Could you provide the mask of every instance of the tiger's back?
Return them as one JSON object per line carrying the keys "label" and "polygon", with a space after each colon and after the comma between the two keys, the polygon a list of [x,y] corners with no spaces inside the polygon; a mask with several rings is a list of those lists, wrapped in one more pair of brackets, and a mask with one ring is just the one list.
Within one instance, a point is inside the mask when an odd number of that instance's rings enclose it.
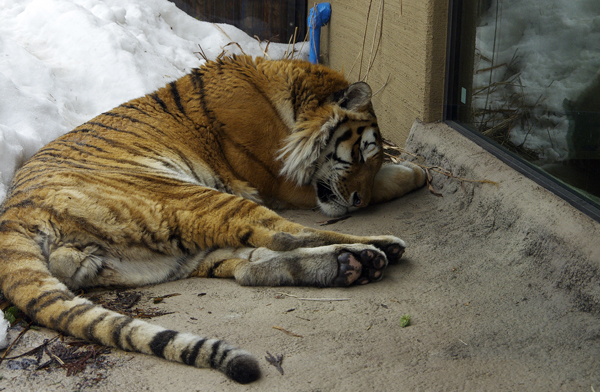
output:
{"label": "tiger's back", "polygon": [[340,74],[321,66],[295,61],[274,61],[237,57],[211,62],[154,93],[125,103],[95,118],[44,147],[18,171],[0,209],[0,280],[4,294],[36,321],[51,328],[106,345],[152,354],[200,367],[216,367],[238,382],[251,382],[260,376],[258,364],[250,354],[217,340],[172,331],[111,312],[74,295],[70,290],[105,285],[137,286],[194,276],[233,277],[242,284],[265,285],[296,284],[327,286],[378,281],[388,261],[400,257],[404,244],[393,236],[359,237],[309,229],[285,220],[259,204],[308,208],[319,206],[325,213],[338,213],[396,197],[423,184],[425,175],[416,167],[402,166],[383,174],[381,140],[370,101],[370,89],[363,84],[350,85]]}

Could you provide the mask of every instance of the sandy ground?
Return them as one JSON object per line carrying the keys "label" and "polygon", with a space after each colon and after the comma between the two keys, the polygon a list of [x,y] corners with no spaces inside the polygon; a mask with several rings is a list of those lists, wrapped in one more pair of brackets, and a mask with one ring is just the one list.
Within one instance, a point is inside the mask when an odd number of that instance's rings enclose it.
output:
{"label": "sandy ground", "polygon": [[[434,173],[433,187],[444,196],[439,198],[424,188],[392,203],[372,207],[326,228],[356,234],[395,234],[410,244],[401,263],[389,267],[381,283],[343,289],[289,288],[247,288],[228,280],[191,279],[143,288],[140,304],[176,313],[154,318],[154,322],[170,328],[225,338],[260,357],[263,379],[246,387],[236,384],[215,371],[193,368],[144,355],[113,350],[99,366],[90,366],[82,373],[68,378],[64,369],[38,370],[22,358],[0,364],[0,390],[13,391],[131,390],[136,391],[497,391],[600,391],[600,225],[505,165],[443,124],[415,124],[406,148],[424,157],[427,165],[440,166],[463,178],[496,181],[498,185],[465,182]],[[27,332],[11,355],[31,349],[56,333],[42,329]],[[311,211],[289,211],[282,214],[293,220],[317,228],[326,218]],[[268,350],[273,355],[283,354],[283,376],[263,358]],[[155,305],[150,297],[179,293]],[[399,319],[406,314],[411,316],[410,326],[402,329]],[[340,301],[310,301],[299,298],[334,298]]]}

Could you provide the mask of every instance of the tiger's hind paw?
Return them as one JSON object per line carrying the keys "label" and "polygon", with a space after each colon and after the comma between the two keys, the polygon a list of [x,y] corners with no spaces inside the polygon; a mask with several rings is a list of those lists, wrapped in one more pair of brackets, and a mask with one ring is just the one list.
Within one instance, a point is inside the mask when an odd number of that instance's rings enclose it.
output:
{"label": "tiger's hind paw", "polygon": [[333,286],[348,286],[352,284],[365,284],[378,281],[383,277],[383,269],[389,264],[385,254],[373,249],[365,249],[358,252],[354,252],[346,250],[338,255],[339,273],[332,283]]}

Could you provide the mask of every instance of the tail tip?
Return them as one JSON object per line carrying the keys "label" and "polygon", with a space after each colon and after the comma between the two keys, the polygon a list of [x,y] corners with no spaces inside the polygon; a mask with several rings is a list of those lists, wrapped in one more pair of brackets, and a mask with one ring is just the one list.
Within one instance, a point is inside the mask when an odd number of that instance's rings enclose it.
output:
{"label": "tail tip", "polygon": [[260,368],[257,360],[252,355],[240,355],[233,359],[227,364],[226,375],[233,380],[241,384],[245,384],[256,381],[260,378],[261,374]]}

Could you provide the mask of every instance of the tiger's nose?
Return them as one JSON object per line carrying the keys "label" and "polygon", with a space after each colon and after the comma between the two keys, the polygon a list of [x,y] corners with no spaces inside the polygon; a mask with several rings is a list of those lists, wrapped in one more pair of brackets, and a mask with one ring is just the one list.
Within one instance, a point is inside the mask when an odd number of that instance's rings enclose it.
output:
{"label": "tiger's nose", "polygon": [[365,206],[364,200],[359,196],[357,192],[356,191],[353,195],[353,200],[352,198],[353,206],[357,207],[361,207]]}

